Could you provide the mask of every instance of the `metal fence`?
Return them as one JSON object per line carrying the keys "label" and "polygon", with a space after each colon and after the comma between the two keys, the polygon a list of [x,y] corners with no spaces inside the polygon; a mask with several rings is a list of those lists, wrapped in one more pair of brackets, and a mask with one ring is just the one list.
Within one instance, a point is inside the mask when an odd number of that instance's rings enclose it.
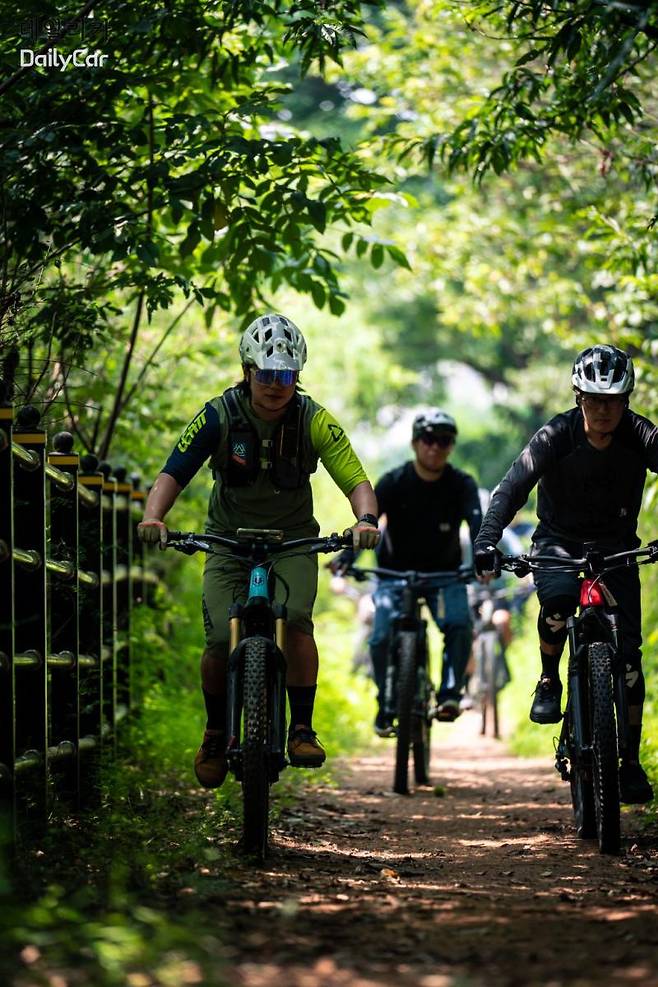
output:
{"label": "metal fence", "polygon": [[97,786],[97,768],[102,750],[115,749],[118,724],[134,703],[131,669],[131,611],[135,604],[148,601],[158,577],[145,570],[143,546],[133,534],[144,495],[137,487],[137,478],[90,455],[80,456],[73,451],[73,437],[65,431],[54,436],[51,452],[36,409],[27,405],[15,414],[12,405],[0,404],[0,811],[12,830],[47,820],[54,800],[62,799],[75,808],[90,801]]}

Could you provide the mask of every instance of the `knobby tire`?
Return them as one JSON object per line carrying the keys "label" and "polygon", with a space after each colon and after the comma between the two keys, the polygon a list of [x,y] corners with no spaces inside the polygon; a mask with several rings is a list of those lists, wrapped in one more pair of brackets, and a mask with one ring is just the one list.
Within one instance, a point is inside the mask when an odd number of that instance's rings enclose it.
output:
{"label": "knobby tire", "polygon": [[616,854],[620,848],[620,813],[619,766],[610,649],[606,643],[597,642],[588,646],[588,664],[592,754],[592,775],[594,794],[594,803],[599,849],[601,853]]}
{"label": "knobby tire", "polygon": [[397,720],[397,737],[394,782],[394,791],[399,794],[408,794],[408,769],[410,749],[412,741],[413,717],[416,683],[416,656],[417,636],[415,631],[400,631],[396,637],[398,671]]}
{"label": "knobby tire", "polygon": [[243,847],[246,852],[255,852],[263,861],[267,853],[269,801],[269,780],[267,746],[268,726],[268,712],[266,670],[267,660],[267,643],[264,639],[254,638],[246,643],[244,652],[243,713],[243,750],[242,783],[244,812],[243,819]]}

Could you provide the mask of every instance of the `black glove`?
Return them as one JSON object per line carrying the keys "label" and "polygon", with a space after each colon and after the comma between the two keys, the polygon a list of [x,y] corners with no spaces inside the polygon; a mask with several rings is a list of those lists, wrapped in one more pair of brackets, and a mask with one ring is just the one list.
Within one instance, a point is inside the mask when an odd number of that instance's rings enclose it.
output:
{"label": "black glove", "polygon": [[343,575],[347,569],[353,565],[355,560],[355,553],[353,549],[347,548],[341,552],[327,563],[327,566],[334,575]]}
{"label": "black glove", "polygon": [[650,550],[649,560],[652,562],[658,561],[658,539],[652,541],[648,543],[646,547]]}
{"label": "black glove", "polygon": [[497,579],[501,574],[501,566],[502,554],[495,546],[487,545],[480,548],[476,547],[474,555],[474,564],[476,572],[479,576],[493,575]]}

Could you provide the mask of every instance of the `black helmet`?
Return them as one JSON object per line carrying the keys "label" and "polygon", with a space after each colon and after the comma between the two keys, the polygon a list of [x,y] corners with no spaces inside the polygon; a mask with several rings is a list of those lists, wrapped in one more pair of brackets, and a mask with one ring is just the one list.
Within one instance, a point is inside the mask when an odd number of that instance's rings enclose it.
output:
{"label": "black helmet", "polygon": [[423,435],[442,433],[448,433],[454,436],[457,436],[457,426],[454,418],[450,415],[441,409],[432,409],[429,411],[420,413],[414,418],[412,429],[412,440],[416,441]]}
{"label": "black helmet", "polygon": [[634,370],[632,360],[628,354],[614,346],[603,344],[598,344],[584,350],[577,356],[572,369],[572,382],[574,389],[585,393],[605,395],[617,395],[630,394],[634,387]]}

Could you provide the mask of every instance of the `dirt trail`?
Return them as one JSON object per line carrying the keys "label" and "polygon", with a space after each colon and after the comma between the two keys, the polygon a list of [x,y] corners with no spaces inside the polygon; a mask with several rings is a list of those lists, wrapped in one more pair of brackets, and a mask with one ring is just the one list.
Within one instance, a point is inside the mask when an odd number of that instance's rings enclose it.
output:
{"label": "dirt trail", "polygon": [[436,987],[480,985],[540,985],[658,984],[658,838],[642,830],[641,811],[624,812],[625,848],[620,858],[601,857],[593,845],[572,835],[569,790],[552,769],[550,759],[521,760],[507,756],[503,744],[479,737],[477,716],[466,713],[455,725],[435,729],[431,778],[446,788],[445,797],[437,797],[431,788],[418,789],[411,798],[391,794],[393,742],[381,741],[381,755],[356,759],[344,772],[340,788],[320,787],[308,793],[302,806],[285,813],[274,833],[272,857],[261,872],[239,867],[237,889],[228,894],[233,941],[240,944],[231,955],[230,981],[248,987],[317,987],[386,985]]}

